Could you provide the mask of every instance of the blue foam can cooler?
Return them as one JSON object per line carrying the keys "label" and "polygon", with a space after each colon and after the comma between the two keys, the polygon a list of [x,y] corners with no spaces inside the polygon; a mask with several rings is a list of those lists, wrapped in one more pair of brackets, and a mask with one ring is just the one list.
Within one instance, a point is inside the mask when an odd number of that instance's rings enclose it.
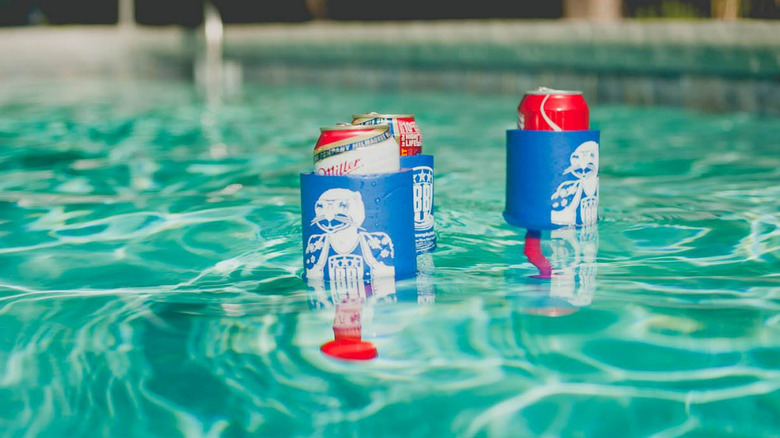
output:
{"label": "blue foam can cooler", "polygon": [[372,282],[378,279],[403,278],[415,275],[416,269],[415,233],[412,195],[413,191],[412,170],[406,169],[398,172],[383,174],[339,176],[318,175],[311,173],[301,174],[301,206],[305,277],[310,280],[320,280],[346,285],[355,285]]}
{"label": "blue foam can cooler", "polygon": [[401,156],[401,167],[412,170],[413,186],[413,203],[416,252],[420,254],[432,252],[436,249],[436,238],[434,226],[434,157],[430,155]]}
{"label": "blue foam can cooler", "polygon": [[537,230],[546,230],[569,226],[588,226],[598,221],[599,163],[599,131],[551,131],[507,130],[507,152],[506,207],[503,217],[512,225]]}

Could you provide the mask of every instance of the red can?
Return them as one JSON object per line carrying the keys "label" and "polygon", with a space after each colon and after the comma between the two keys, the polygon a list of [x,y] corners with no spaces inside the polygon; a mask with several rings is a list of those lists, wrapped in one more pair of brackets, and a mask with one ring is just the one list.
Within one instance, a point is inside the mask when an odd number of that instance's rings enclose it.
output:
{"label": "red can", "polygon": [[390,128],[391,133],[398,143],[400,148],[400,156],[406,156],[417,155],[421,153],[422,149],[421,132],[417,124],[413,114],[381,114],[374,112],[353,115],[353,119],[352,123],[356,125],[370,125],[387,124]]}
{"label": "red can", "polygon": [[518,128],[525,130],[566,131],[589,130],[589,108],[580,91],[556,90],[542,87],[535,90],[526,92],[518,107]]}

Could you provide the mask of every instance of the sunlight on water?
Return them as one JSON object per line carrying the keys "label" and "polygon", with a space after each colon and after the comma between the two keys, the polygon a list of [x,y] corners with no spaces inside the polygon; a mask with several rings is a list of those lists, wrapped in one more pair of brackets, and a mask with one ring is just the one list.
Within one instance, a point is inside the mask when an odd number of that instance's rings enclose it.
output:
{"label": "sunlight on water", "polygon": [[[742,114],[703,114],[668,108],[594,107],[592,123],[602,130],[601,221],[596,229],[546,232],[537,243],[553,275],[542,275],[526,257],[525,232],[503,223],[505,129],[512,127],[518,96],[251,88],[217,106],[205,104],[190,85],[178,82],[72,81],[34,86],[23,83],[0,83],[0,408],[0,426],[5,436],[420,436],[669,436],[768,436],[780,430],[780,158],[778,120]],[[363,302],[335,303],[329,290],[302,282],[298,172],[309,170],[318,127],[348,120],[352,113],[372,110],[416,113],[427,151],[435,154],[438,251],[422,265],[423,273]],[[376,360],[341,362],[323,353],[320,347],[346,332],[377,348]]]}

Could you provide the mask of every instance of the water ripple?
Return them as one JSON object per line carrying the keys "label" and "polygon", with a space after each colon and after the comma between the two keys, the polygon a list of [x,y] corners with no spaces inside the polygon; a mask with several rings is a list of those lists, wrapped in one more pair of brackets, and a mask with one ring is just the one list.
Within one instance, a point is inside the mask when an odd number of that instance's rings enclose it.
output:
{"label": "water ripple", "polygon": [[[0,375],[0,423],[7,436],[324,436],[677,436],[687,434],[765,436],[780,428],[780,216],[780,180],[776,120],[744,114],[702,114],[666,108],[593,107],[593,121],[603,129],[600,227],[587,232],[544,232],[538,246],[550,266],[546,276],[526,257],[526,233],[503,223],[504,130],[512,127],[516,97],[354,90],[246,88],[242,97],[209,107],[187,83],[72,81],[30,87],[9,82],[0,83]],[[362,110],[406,111],[416,108],[427,150],[436,153],[439,248],[418,278],[400,282],[382,296],[364,298],[358,315],[360,335],[376,347],[379,357],[369,362],[339,361],[319,350],[337,335],[338,299],[301,281],[298,173],[309,168],[317,126],[331,124]]]}

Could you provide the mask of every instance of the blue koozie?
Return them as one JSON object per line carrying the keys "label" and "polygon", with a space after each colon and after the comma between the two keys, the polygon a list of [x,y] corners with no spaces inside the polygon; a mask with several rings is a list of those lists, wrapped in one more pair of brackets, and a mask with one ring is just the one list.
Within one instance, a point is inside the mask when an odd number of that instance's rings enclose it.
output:
{"label": "blue koozie", "polygon": [[401,156],[401,167],[411,169],[413,173],[413,198],[414,212],[415,242],[417,253],[421,254],[431,252],[436,249],[436,237],[434,227],[434,217],[433,213],[434,203],[434,157],[430,155]]}
{"label": "blue koozie", "polygon": [[551,131],[507,130],[507,153],[506,206],[504,217],[510,224],[534,230],[544,230],[570,226],[586,226],[596,223],[598,219],[599,163],[599,131]]}
{"label": "blue koozie", "polygon": [[345,287],[366,283],[372,283],[378,279],[411,277],[416,270],[412,192],[412,170],[403,170],[395,173],[366,175],[330,176],[307,173],[300,176],[301,188],[302,226],[305,275],[307,279],[334,282]]}

